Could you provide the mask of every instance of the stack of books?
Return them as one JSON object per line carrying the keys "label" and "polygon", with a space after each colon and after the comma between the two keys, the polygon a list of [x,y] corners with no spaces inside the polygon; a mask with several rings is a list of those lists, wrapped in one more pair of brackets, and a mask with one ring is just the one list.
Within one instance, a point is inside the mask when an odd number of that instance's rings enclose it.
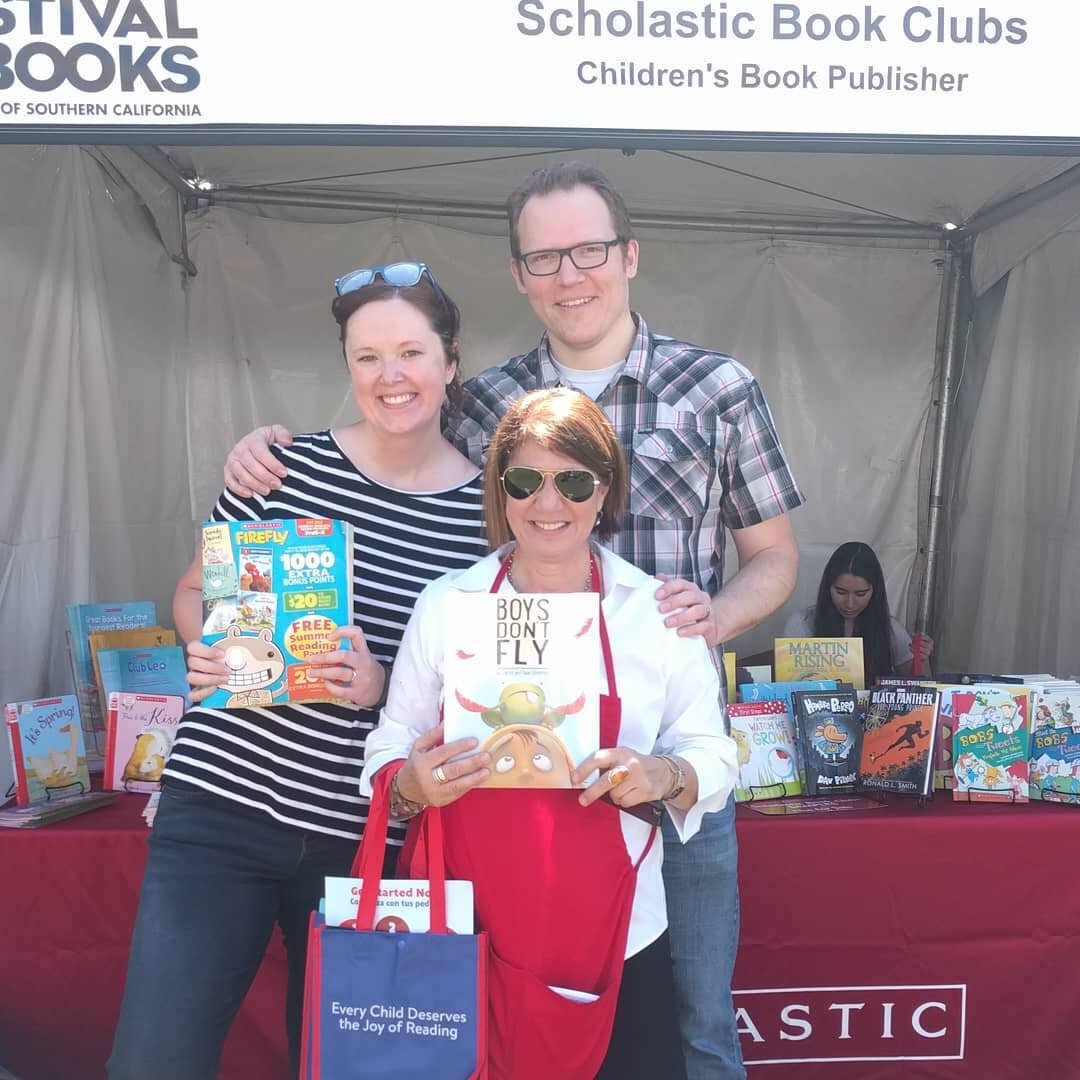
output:
{"label": "stack of books", "polygon": [[117,794],[112,792],[92,792],[87,794],[63,797],[43,803],[36,803],[25,806],[13,806],[0,810],[0,828],[34,828],[82,814],[109,805],[117,798]]}

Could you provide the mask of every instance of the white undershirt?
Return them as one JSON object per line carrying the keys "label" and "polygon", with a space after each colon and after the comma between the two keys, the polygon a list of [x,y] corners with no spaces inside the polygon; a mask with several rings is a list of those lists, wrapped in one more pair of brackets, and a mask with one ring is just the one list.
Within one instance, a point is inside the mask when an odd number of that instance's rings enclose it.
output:
{"label": "white undershirt", "polygon": [[625,359],[604,368],[587,370],[568,367],[551,358],[560,382],[585,394],[595,401],[617,375],[625,365]]}

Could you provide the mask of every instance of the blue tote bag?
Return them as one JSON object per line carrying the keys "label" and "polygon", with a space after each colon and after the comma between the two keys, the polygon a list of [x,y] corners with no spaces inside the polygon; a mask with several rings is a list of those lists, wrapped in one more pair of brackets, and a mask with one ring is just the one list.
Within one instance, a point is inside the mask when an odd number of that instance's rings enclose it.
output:
{"label": "blue tote bag", "polygon": [[459,935],[447,931],[441,816],[437,808],[428,808],[421,821],[419,841],[426,849],[430,878],[430,933],[385,933],[372,930],[388,826],[387,784],[380,784],[374,798],[352,875],[363,878],[355,929],[327,927],[321,915],[313,914],[309,933],[300,1080],[469,1080],[486,1077],[487,935]]}

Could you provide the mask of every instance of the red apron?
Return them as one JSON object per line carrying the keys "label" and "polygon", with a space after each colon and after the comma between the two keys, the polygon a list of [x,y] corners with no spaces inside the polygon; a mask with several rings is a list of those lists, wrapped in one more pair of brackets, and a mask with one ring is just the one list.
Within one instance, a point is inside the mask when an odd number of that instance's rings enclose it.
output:
{"label": "red apron", "polygon": [[[578,790],[475,789],[442,810],[447,878],[474,882],[477,929],[488,932],[491,949],[489,972],[489,1063],[491,1080],[594,1080],[610,1041],[623,966],[637,870],[655,839],[655,828],[636,864],[628,856],[620,822],[620,811],[608,801],[580,807]],[[602,611],[598,622],[609,693],[600,697],[600,746],[617,746],[621,713],[609,639]],[[404,846],[399,867],[400,876],[426,877],[416,851],[414,825]],[[594,1002],[571,1001],[549,989],[551,985],[599,995]],[[603,595],[600,569],[594,555],[592,563],[594,587]],[[491,589],[497,592],[508,568],[504,561]]]}

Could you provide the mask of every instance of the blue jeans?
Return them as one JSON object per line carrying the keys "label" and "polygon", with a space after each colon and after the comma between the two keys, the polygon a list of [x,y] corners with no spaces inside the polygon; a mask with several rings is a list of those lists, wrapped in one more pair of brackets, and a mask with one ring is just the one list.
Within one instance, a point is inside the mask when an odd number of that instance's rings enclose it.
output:
{"label": "blue jeans", "polygon": [[286,1023],[293,1076],[297,1070],[309,915],[324,892],[324,875],[347,875],[357,842],[285,826],[258,812],[192,787],[166,782],[152,832],[129,959],[125,990],[108,1070],[109,1080],[214,1080],[227,1032],[255,976],[276,923],[282,927],[288,961]]}
{"label": "blue jeans", "polygon": [[734,797],[722,811],[705,815],[699,833],[683,846],[669,820],[665,817],[664,875],[680,1026],[689,1080],[746,1080],[730,988],[740,931]]}

